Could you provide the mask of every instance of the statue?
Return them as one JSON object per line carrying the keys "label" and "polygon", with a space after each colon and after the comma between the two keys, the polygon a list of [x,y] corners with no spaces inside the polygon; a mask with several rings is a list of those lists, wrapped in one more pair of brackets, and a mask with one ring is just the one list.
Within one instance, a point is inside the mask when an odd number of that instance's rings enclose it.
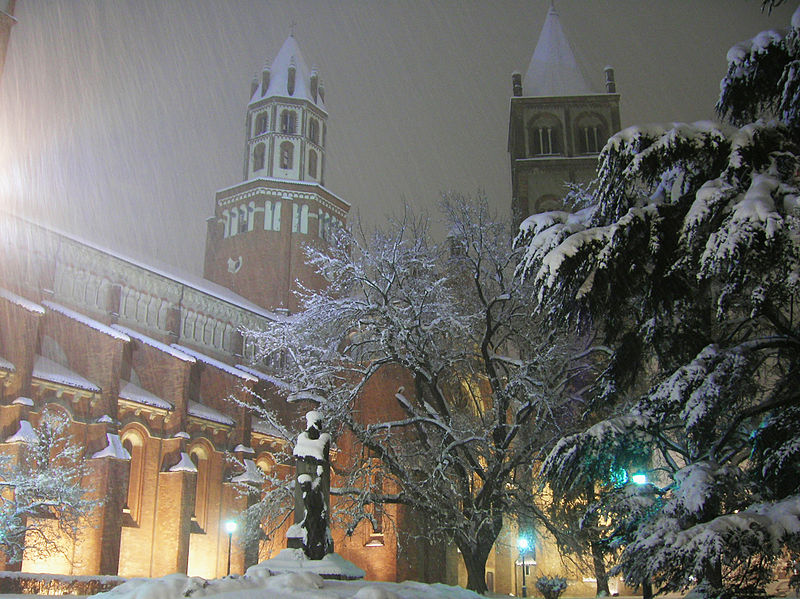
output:
{"label": "statue", "polygon": [[298,436],[293,453],[296,459],[296,470],[294,523],[287,534],[289,548],[301,548],[309,559],[318,560],[333,552],[333,544],[330,532],[330,464],[329,460],[330,434],[322,432],[321,417],[317,411],[311,411],[306,414],[306,430]]}

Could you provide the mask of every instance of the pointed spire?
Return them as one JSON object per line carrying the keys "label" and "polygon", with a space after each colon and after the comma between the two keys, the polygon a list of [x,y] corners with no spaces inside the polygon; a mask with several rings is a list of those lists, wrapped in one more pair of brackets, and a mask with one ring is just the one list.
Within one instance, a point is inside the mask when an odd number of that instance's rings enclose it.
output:
{"label": "pointed spire", "polygon": [[559,15],[552,0],[551,4],[528,69],[523,80],[523,96],[559,96],[591,94],[596,93],[587,82],[576,60],[570,45],[560,23]]}
{"label": "pointed spire", "polygon": [[[251,103],[259,101],[266,97],[289,97],[308,100],[324,110],[323,104],[324,100],[320,94],[315,98],[311,90],[312,84],[311,79],[312,75],[305,61],[293,32],[286,39],[272,62],[267,61],[262,72],[261,83],[258,90],[251,95]],[[319,78],[317,74],[317,85],[319,85]]]}

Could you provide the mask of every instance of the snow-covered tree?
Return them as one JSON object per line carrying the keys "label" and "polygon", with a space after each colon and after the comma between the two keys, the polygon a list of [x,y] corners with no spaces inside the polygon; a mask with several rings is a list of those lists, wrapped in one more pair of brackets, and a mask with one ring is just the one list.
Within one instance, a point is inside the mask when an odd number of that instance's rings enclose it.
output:
{"label": "snow-covered tree", "polygon": [[[797,312],[800,271],[800,10],[796,11],[789,30],[764,32],[730,50],[717,111],[737,129],[708,122],[627,128],[610,139],[599,157],[598,177],[581,211],[536,214],[523,223],[518,241],[527,251],[518,272],[535,287],[536,310],[560,327],[569,322],[601,334],[613,354],[589,398],[598,409],[613,409],[612,415],[559,442],[544,464],[542,472],[561,494],[590,485],[603,492],[594,507],[616,517],[612,540],[624,547],[618,564],[628,579],[636,583],[651,580],[662,591],[682,590],[703,580],[712,595],[731,587],[763,587],[780,552],[799,549],[800,537],[800,329]],[[612,474],[632,468],[648,468],[648,484],[613,485]]]}
{"label": "snow-covered tree", "polygon": [[527,305],[531,291],[513,273],[521,251],[512,249],[510,227],[492,217],[485,200],[473,202],[451,197],[441,204],[451,230],[444,244],[431,241],[428,218],[407,217],[371,235],[341,231],[325,250],[309,249],[309,259],[330,283],[326,290],[306,293],[303,311],[257,335],[263,356],[281,354],[279,376],[290,389],[289,399],[313,401],[326,421],[339,427],[338,444],[353,442],[357,456],[346,464],[333,462],[341,478],[339,505],[352,531],[359,520],[375,518],[375,504],[401,504],[426,518],[426,537],[455,542],[467,567],[469,588],[486,592],[484,565],[505,520],[518,514],[527,520],[541,517],[533,492],[531,466],[556,441],[561,421],[569,420],[576,407],[569,393],[578,383],[582,361],[573,361],[568,347],[542,329]]}
{"label": "snow-covered tree", "polygon": [[19,431],[10,439],[15,450],[12,455],[0,455],[0,549],[10,562],[18,562],[25,556],[33,559],[46,557],[67,550],[65,543],[72,543],[79,538],[81,529],[91,525],[86,518],[98,505],[98,501],[91,498],[85,484],[86,467],[81,447],[71,439],[68,420],[58,411],[44,411],[36,428],[27,420],[20,421]]}

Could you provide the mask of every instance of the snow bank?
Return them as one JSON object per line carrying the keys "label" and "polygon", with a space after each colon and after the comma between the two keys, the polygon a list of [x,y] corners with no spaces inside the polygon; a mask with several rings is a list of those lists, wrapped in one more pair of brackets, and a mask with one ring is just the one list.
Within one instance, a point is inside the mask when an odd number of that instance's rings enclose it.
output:
{"label": "snow bank", "polygon": [[232,576],[215,580],[206,580],[181,574],[174,574],[155,579],[133,579],[105,593],[94,595],[99,599],[174,599],[178,597],[214,597],[220,599],[411,599],[480,599],[480,595],[462,588],[438,584],[431,585],[410,581],[399,583],[382,583],[378,582],[326,580],[311,572],[296,572],[272,576],[266,570],[253,566],[245,576]]}
{"label": "snow bank", "polygon": [[359,579],[365,576],[364,571],[335,553],[327,555],[320,560],[309,560],[301,549],[284,549],[272,558],[255,565],[248,569],[247,574],[249,575],[264,571],[274,574],[285,572],[310,572],[323,576],[335,576],[348,579]]}

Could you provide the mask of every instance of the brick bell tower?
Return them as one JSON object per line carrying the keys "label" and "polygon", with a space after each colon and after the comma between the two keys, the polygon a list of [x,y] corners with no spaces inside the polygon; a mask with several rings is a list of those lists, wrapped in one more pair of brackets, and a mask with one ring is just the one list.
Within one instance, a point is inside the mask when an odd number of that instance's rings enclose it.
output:
{"label": "brick bell tower", "polygon": [[619,100],[612,67],[605,67],[605,91],[600,93],[585,78],[561,25],[557,10],[552,2],[527,71],[524,78],[520,72],[512,75],[512,96],[510,106],[508,149],[510,155],[512,182],[512,217],[516,226],[530,214],[563,208],[562,199],[567,191],[564,183],[585,183],[594,178],[598,155],[609,137],[620,130]]}
{"label": "brick bell tower", "polygon": [[253,79],[245,123],[246,137],[244,151],[243,182],[216,192],[214,216],[208,219],[204,275],[209,280],[230,289],[265,309],[294,312],[300,307],[295,292],[299,283],[310,288],[321,287],[325,282],[306,264],[304,246],[324,244],[334,229],[345,224],[350,205],[324,187],[326,156],[327,113],[324,88],[316,68],[309,70],[293,33],[284,42],[275,58]]}

